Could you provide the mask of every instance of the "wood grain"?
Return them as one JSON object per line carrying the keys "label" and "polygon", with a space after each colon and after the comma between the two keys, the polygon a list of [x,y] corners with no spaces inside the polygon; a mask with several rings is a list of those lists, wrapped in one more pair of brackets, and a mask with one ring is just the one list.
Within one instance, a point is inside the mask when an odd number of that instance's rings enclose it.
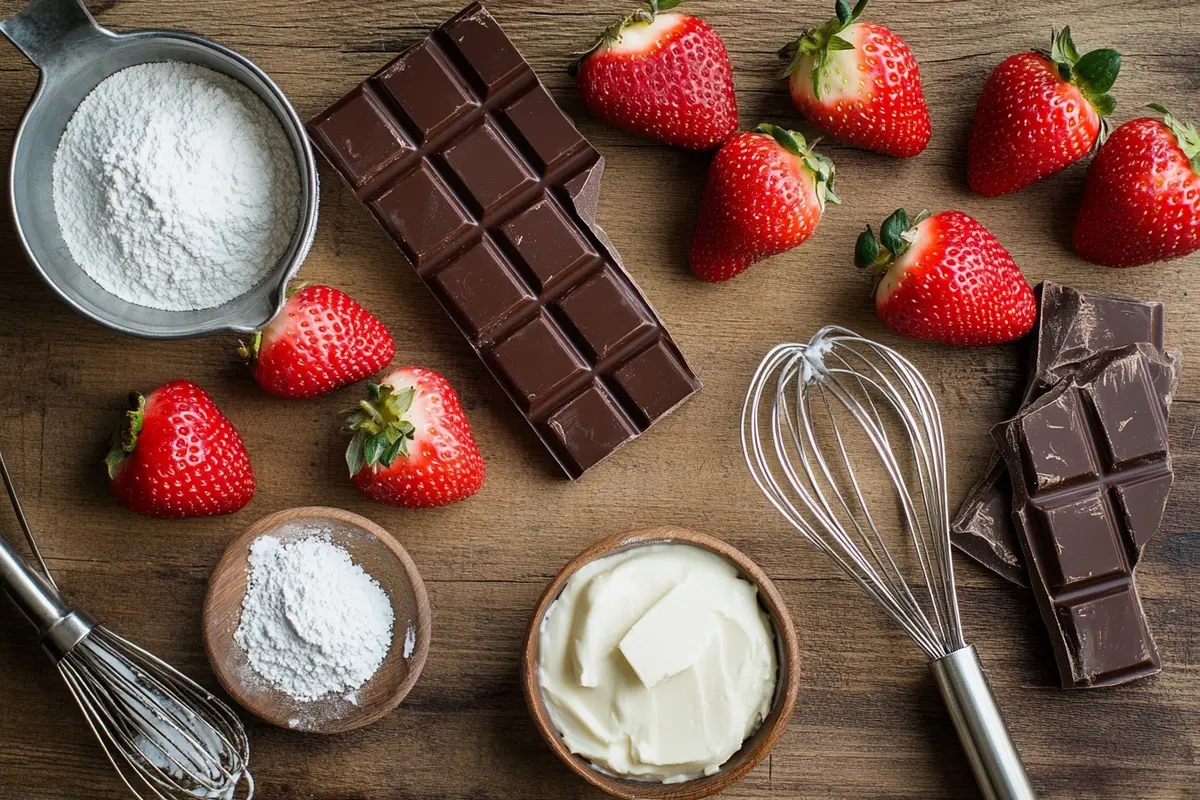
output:
{"label": "wood grain", "polygon": [[[343,733],[374,723],[392,711],[406,697],[419,678],[428,655],[431,637],[431,612],[425,585],[408,552],[389,532],[363,516],[335,508],[303,507],[276,512],[258,521],[230,544],[211,575],[203,606],[202,627],[206,655],[223,689],[240,705],[268,723],[293,730],[321,734]],[[354,701],[336,697],[302,703],[267,684],[251,667],[247,653],[234,641],[247,588],[249,549],[260,536],[273,535],[285,543],[302,537],[313,529],[327,531],[333,543],[349,552],[351,559],[381,586],[390,599],[394,616],[391,647],[377,671],[354,694]],[[412,648],[405,645],[411,632]]]}
{"label": "wood grain", "polygon": [[[771,752],[788,727],[799,691],[800,657],[796,631],[785,602],[768,576],[745,554],[717,538],[676,526],[660,526],[611,535],[591,545],[565,565],[545,589],[531,616],[522,648],[521,680],[526,702],[539,732],[549,747],[575,773],[607,794],[626,800],[698,800],[726,790],[743,777]],[[571,577],[586,565],[598,559],[634,548],[663,543],[688,544],[711,551],[733,563],[744,578],[757,587],[759,600],[774,627],[779,669],[772,709],[759,727],[715,774],[678,784],[666,784],[617,778],[594,769],[587,760],[571,753],[562,740],[550,717],[539,684],[540,638],[543,621]]]}
{"label": "wood grain", "polygon": [[[564,71],[570,57],[632,3],[494,0],[489,7],[582,130],[607,158],[598,219],[706,384],[700,394],[576,484],[567,482],[373,221],[324,166],[320,229],[301,277],[338,286],[375,311],[397,336],[399,362],[429,365],[458,389],[489,469],[480,494],[447,509],[419,513],[375,505],[359,496],[345,477],[336,412],[360,397],[354,387],[308,402],[266,396],[239,365],[230,338],[155,343],[126,339],[84,321],[59,303],[28,267],[0,203],[0,440],[36,531],[70,599],[211,687],[218,688],[201,646],[201,609],[207,578],[228,543],[255,518],[282,508],[319,503],[363,513],[393,531],[421,568],[433,608],[433,641],[425,672],[399,709],[372,726],[334,737],[305,736],[248,720],[260,793],[267,800],[594,800],[602,796],[563,766],[542,741],[521,700],[519,664],[522,635],[538,596],[557,570],[586,545],[614,531],[669,523],[711,532],[746,552],[772,577],[793,612],[804,664],[796,714],[773,753],[724,796],[733,800],[962,800],[979,796],[919,653],[821,555],[806,547],[759,495],[741,462],[736,421],[750,374],[768,348],[834,321],[900,346],[930,378],[944,410],[953,504],[980,472],[990,450],[989,427],[1010,412],[1022,379],[1016,348],[956,349],[893,340],[874,319],[867,280],[850,266],[855,238],[865,223],[877,224],[897,206],[963,209],[990,227],[1030,278],[1167,300],[1169,343],[1183,347],[1185,366],[1170,425],[1177,480],[1163,529],[1147,550],[1137,577],[1165,667],[1161,676],[1116,689],[1074,694],[1057,689],[1051,651],[1030,595],[959,559],[961,610],[1039,792],[1056,800],[1193,800],[1200,795],[1200,372],[1200,255],[1137,270],[1110,270],[1082,262],[1070,251],[1069,234],[1085,171],[1083,163],[1008,198],[984,199],[966,191],[964,152],[975,100],[988,72],[1010,53],[1047,44],[1051,25],[1069,23],[1083,49],[1112,45],[1125,53],[1116,122],[1136,117],[1151,99],[1200,121],[1200,4],[1194,2],[873,0],[867,17],[887,22],[909,42],[920,62],[935,129],[929,149],[915,160],[897,161],[825,142],[821,148],[837,162],[843,205],[830,210],[813,239],[720,287],[700,283],[687,271],[685,251],[708,159],[633,138],[588,118]],[[462,6],[466,0],[111,0],[93,9],[114,28],[171,27],[197,32],[246,54],[272,75],[307,119]],[[211,392],[245,437],[260,484],[251,506],[233,517],[180,521],[145,520],[126,511],[106,487],[101,459],[127,393],[187,377]],[[117,800],[124,797],[24,621],[0,611],[0,797],[4,800]],[[832,12],[827,0],[775,4],[689,0],[689,8],[719,29],[731,52],[743,128],[767,119],[810,133],[777,79],[776,48]],[[15,49],[0,43],[0,155],[4,156],[37,76]],[[19,530],[9,518],[0,533],[18,542]],[[17,11],[20,0],[0,0],[0,15]]]}

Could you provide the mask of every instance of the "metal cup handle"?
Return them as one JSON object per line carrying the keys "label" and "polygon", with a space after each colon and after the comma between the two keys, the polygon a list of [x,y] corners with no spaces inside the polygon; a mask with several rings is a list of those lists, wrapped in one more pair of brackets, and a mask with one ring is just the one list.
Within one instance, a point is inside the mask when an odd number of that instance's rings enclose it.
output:
{"label": "metal cup handle", "polygon": [[21,11],[0,23],[0,30],[35,66],[44,71],[69,52],[84,39],[108,35],[96,22],[81,0],[33,0]]}

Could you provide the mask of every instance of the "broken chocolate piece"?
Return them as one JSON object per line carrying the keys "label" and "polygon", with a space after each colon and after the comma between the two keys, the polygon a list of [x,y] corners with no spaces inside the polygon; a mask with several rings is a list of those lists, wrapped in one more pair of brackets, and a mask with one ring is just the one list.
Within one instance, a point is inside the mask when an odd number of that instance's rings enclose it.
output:
{"label": "broken chocolate piece", "polygon": [[474,3],[316,117],[308,126],[313,142],[393,240],[569,476],[576,478],[695,393],[701,385],[663,325],[627,272],[595,217],[603,159],[565,116],[494,19],[482,6]]}
{"label": "broken chocolate piece", "polygon": [[1173,478],[1160,385],[1175,383],[1176,363],[1144,344],[1103,353],[1084,363],[1074,376],[1063,379],[1015,417],[992,430],[1015,488],[1013,520],[1033,589],[1052,643],[1064,688],[1084,688],[1114,685],[1156,673],[1162,668],[1133,577],[1138,554],[1159,527]]}
{"label": "broken chocolate piece", "polygon": [[[1071,375],[1083,361],[1105,351],[1145,342],[1162,351],[1164,344],[1164,309],[1161,303],[1075,289],[1046,281],[1038,286],[1039,306],[1038,325],[1033,335],[1030,374],[1021,404],[1022,409],[1062,378]],[[951,525],[952,540],[956,547],[989,569],[1017,584],[1027,585],[1027,574],[1011,520],[1012,487],[998,453],[993,452],[985,474],[969,491]],[[1169,407],[1172,395],[1162,394],[1163,403]]]}

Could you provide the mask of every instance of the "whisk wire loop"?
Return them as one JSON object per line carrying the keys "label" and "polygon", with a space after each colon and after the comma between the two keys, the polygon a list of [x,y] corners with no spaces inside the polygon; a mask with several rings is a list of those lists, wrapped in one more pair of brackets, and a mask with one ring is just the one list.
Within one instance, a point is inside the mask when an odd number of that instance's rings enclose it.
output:
{"label": "whisk wire loop", "polygon": [[[949,543],[944,437],[934,393],[914,365],[893,350],[834,326],[819,332],[808,344],[783,344],[771,349],[755,373],[743,408],[742,445],[753,479],[784,518],[846,571],[933,660],[963,647]],[[894,492],[886,496],[898,499],[898,515],[916,560],[917,580],[910,584],[888,545],[871,487],[858,466],[847,435],[850,429],[866,443]]]}

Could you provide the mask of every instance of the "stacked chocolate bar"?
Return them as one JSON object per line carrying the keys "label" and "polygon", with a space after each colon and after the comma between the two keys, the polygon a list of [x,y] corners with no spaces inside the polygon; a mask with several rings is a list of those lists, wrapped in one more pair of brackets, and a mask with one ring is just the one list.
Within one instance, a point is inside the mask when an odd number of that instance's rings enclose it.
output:
{"label": "stacked chocolate bar", "polygon": [[1033,340],[1030,376],[1019,414],[992,430],[998,449],[984,478],[973,487],[952,525],[954,545],[1003,577],[1033,588],[1052,642],[1064,687],[1111,686],[1158,672],[1161,666],[1133,577],[1144,546],[1159,528],[1173,479],[1167,436],[1167,415],[1178,382],[1179,354],[1164,347],[1163,305],[1045,283],[1039,287],[1039,322]]}

